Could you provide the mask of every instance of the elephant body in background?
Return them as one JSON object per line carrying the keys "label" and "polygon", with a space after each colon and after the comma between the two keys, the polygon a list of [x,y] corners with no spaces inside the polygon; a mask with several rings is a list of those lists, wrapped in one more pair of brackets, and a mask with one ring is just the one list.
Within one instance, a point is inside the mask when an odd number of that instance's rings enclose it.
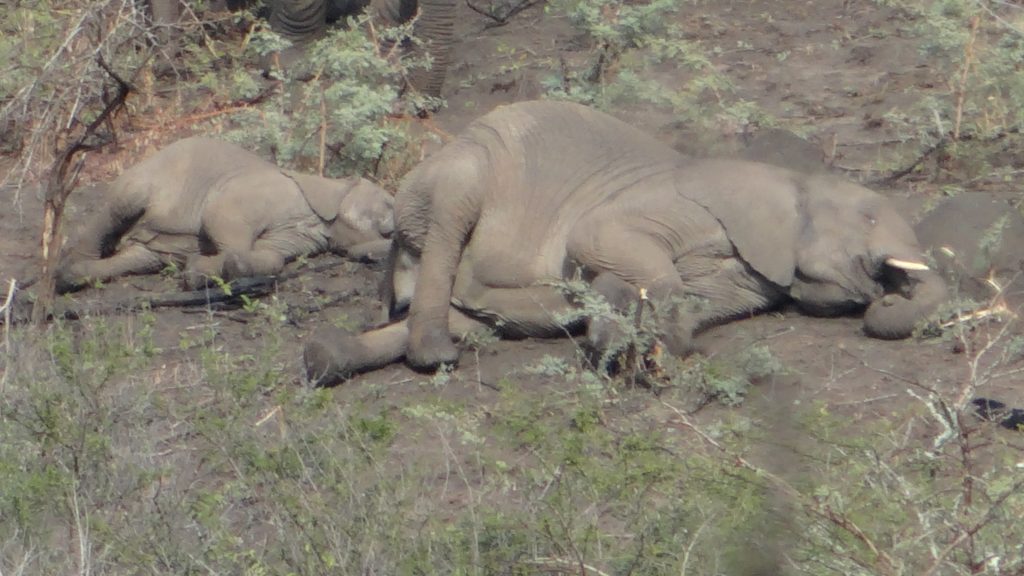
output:
{"label": "elephant body in background", "polygon": [[[368,8],[381,21],[392,26],[407,22],[419,13],[412,32],[423,41],[432,60],[432,67],[428,70],[415,70],[409,80],[413,87],[430,96],[439,96],[447,72],[454,35],[456,0],[269,0],[271,29],[293,43],[299,52],[306,45],[322,36],[328,22],[357,14]],[[170,29],[180,22],[183,0],[151,0],[154,23],[161,32],[160,38],[168,47],[167,52],[174,53],[177,43]],[[234,9],[246,4],[246,0],[227,0],[228,7]]]}
{"label": "elephant body in background", "polygon": [[[409,318],[354,337],[326,329],[312,338],[304,353],[309,378],[324,384],[404,358],[415,368],[429,368],[458,359],[452,337],[483,322],[510,336],[557,336],[575,327],[565,325],[575,305],[558,285],[578,276],[620,310],[634,305],[640,289],[646,289],[658,313],[660,338],[671,353],[688,354],[695,330],[764,310],[788,299],[813,314],[838,314],[867,307],[865,331],[881,338],[903,338],[946,297],[942,279],[926,267],[912,229],[884,197],[855,184],[743,160],[690,160],[635,128],[598,111],[571,103],[525,102],[502,107],[475,121],[466,131],[407,175],[395,202],[396,235],[390,258],[388,305],[395,319],[407,308]],[[599,349],[615,335],[608,322],[593,317],[584,322],[588,341]]]}
{"label": "elephant body in background", "polygon": [[987,302],[1000,292],[1014,307],[1024,302],[1024,220],[1019,207],[1011,202],[1020,198],[1003,198],[983,192],[962,193],[944,200],[926,214],[914,229],[923,247],[931,252],[937,266],[958,288],[959,294],[979,302]]}
{"label": "elephant body in background", "polygon": [[387,191],[362,178],[329,179],[286,171],[231,143],[194,136],[177,142],[132,167],[109,185],[103,208],[73,238],[57,269],[58,292],[73,290],[92,282],[130,274],[153,273],[169,265],[184,266],[186,285],[194,286],[213,276],[229,279],[242,276],[271,275],[280,272],[286,261],[300,255],[331,251],[360,259],[382,258],[387,253],[392,229],[392,197]]}

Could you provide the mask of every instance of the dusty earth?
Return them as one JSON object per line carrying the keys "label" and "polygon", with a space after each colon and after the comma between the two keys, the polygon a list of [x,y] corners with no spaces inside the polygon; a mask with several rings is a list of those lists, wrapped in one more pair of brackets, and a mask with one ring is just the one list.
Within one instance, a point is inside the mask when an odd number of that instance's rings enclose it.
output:
{"label": "dusty earth", "polygon": [[[729,0],[685,4],[678,18],[690,37],[720,49],[714,63],[736,84],[739,96],[756,104],[816,145],[835,171],[853,179],[872,179],[895,167],[907,152],[883,117],[886,112],[904,107],[938,85],[899,14],[866,1],[820,0]],[[861,333],[859,318],[818,319],[783,310],[707,330],[697,341],[707,355],[730,354],[754,343],[764,343],[780,360],[790,375],[759,385],[752,402],[729,410],[745,411],[760,402],[821,403],[857,418],[897,414],[914,402],[906,392],[917,384],[951,391],[967,377],[968,356],[949,340],[931,339],[890,342],[869,339]],[[445,92],[449,106],[434,117],[438,126],[452,134],[496,105],[541,96],[541,82],[561,56],[571,58],[582,49],[569,23],[535,6],[515,16],[506,26],[487,28],[488,20],[462,5],[458,49]],[[276,299],[288,306],[282,357],[295,377],[282,386],[301,386],[300,355],[304,339],[322,322],[334,322],[357,330],[380,319],[382,312],[375,296],[380,267],[342,263],[333,269],[281,282]],[[507,375],[528,387],[530,378],[513,372],[547,355],[577,359],[577,346],[570,340],[530,340],[487,345],[481,352],[466,351],[445,393],[487,401],[497,382]],[[252,314],[243,310],[196,309],[157,309],[156,345],[166,350],[161,366],[170,371],[196,348],[179,348],[182,339],[199,340],[212,321],[221,346],[243,353],[257,348],[263,334],[253,330]],[[36,273],[41,203],[29,189],[20,192],[20,203],[12,204],[13,189],[4,190],[4,206],[18,206],[0,214],[0,280],[24,279]],[[333,390],[339,402],[374,392],[400,404],[413,383],[431,378],[397,365],[357,377]],[[175,279],[155,276],[126,278],[70,297],[76,305],[110,302],[134,295],[176,291]],[[924,205],[939,195],[939,185],[924,177],[903,178],[883,191],[896,200],[910,218],[918,218]],[[613,111],[660,135],[665,141],[696,154],[685,132],[658,115],[638,107]],[[994,377],[983,394],[1024,405],[1022,375]],[[80,218],[94,204],[98,188],[87,187],[75,193],[70,219]],[[114,174],[129,159],[92,158],[92,175]],[[722,148],[736,147],[737,134],[721,134]],[[341,301],[322,308],[317,302],[341,296]],[[322,257],[304,265],[321,265],[335,257]],[[1003,192],[1017,192],[1009,182]],[[998,368],[1003,372],[1020,364]]]}

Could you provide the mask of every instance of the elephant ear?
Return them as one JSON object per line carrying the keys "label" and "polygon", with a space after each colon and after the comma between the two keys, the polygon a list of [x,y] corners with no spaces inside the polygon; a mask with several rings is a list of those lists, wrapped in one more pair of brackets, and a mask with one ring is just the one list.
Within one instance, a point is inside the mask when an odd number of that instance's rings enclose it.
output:
{"label": "elephant ear", "polygon": [[339,179],[332,179],[290,171],[283,171],[285,175],[292,179],[299,187],[309,205],[319,217],[325,221],[333,221],[338,215],[341,203],[358,179],[351,178]]}
{"label": "elephant ear", "polygon": [[787,287],[792,283],[796,267],[796,253],[802,222],[799,205],[800,189],[795,174],[787,170],[754,162],[730,161],[703,161],[692,167],[684,169],[681,175],[685,181],[677,184],[681,193],[704,207],[719,220],[739,254],[752,268],[778,286]]}

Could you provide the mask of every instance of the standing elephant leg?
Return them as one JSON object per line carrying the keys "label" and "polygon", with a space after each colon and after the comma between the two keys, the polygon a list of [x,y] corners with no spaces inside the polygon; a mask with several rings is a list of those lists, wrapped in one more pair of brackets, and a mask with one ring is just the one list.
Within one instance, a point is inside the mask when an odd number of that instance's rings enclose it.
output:
{"label": "standing elephant leg", "polygon": [[[432,63],[429,70],[416,70],[411,75],[409,81],[412,86],[430,96],[440,97],[441,92],[451,58],[452,46],[454,39],[454,26],[457,4],[455,0],[418,0],[419,16],[415,23],[413,33],[424,42],[426,51],[430,56]],[[400,0],[404,4],[416,5],[416,1]],[[403,10],[411,16],[414,10]]]}
{"label": "standing elephant leg", "polygon": [[305,42],[318,38],[324,32],[327,12],[327,2],[323,0],[272,0],[271,5],[270,23],[273,30],[282,36],[296,42]]}
{"label": "standing elephant leg", "polygon": [[178,54],[180,47],[180,30],[178,30],[182,13],[181,0],[151,0],[152,20],[157,43],[156,69],[160,73],[168,73],[174,69],[174,61]]}
{"label": "standing elephant leg", "polygon": [[452,298],[452,287],[457,266],[462,254],[465,240],[468,236],[468,229],[448,223],[435,222],[428,233],[426,245],[423,252],[415,291],[409,312],[409,343],[406,355],[408,363],[416,369],[431,369],[445,363],[450,364],[457,362],[459,352],[452,342],[449,323],[449,310]]}
{"label": "standing elephant leg", "polygon": [[[399,361],[407,352],[409,341],[409,331],[407,321],[401,321],[357,335],[329,325],[322,327],[315,332],[305,346],[303,360],[306,374],[311,383],[318,386],[328,386],[342,381],[356,374],[380,368]],[[486,329],[486,325],[451,308],[448,322],[455,336],[462,337],[477,330]]]}

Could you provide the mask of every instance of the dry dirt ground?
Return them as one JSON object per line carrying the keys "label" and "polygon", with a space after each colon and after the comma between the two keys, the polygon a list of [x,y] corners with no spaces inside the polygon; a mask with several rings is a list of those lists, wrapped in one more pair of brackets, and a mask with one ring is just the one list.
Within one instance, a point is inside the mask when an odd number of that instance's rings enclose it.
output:
{"label": "dry dirt ground", "polygon": [[[908,105],[937,82],[920,57],[914,39],[903,32],[904,21],[872,2],[832,0],[724,0],[686,5],[679,17],[689,36],[721,50],[714,62],[736,85],[740,96],[753,102],[818,145],[833,162],[835,169],[852,179],[869,178],[904,150],[882,118],[887,111]],[[906,392],[915,383],[951,390],[968,377],[967,357],[948,341],[935,339],[888,342],[865,338],[858,318],[817,319],[784,310],[710,329],[698,338],[706,355],[734,352],[756,342],[766,345],[790,374],[758,386],[752,402],[821,402],[858,418],[898,413],[914,402]],[[570,57],[580,49],[569,24],[536,6],[516,15],[507,26],[486,28],[488,20],[463,6],[455,60],[445,93],[449,105],[434,118],[439,126],[452,133],[497,105],[541,96],[540,82],[560,56]],[[281,284],[277,298],[290,307],[281,357],[295,377],[281,386],[300,386],[300,355],[304,339],[322,322],[336,322],[357,329],[381,318],[375,291],[382,272],[378,267],[345,263],[329,271],[301,276]],[[170,372],[200,345],[181,350],[183,338],[199,342],[212,321],[219,346],[242,353],[256,349],[263,334],[253,331],[249,312],[196,309],[157,309],[156,345],[166,350],[158,365]],[[488,402],[494,384],[514,371],[547,355],[576,358],[576,345],[567,339],[492,343],[480,352],[466,352],[445,393]],[[7,208],[0,216],[0,278],[27,278],[35,273],[40,223],[40,202],[26,189],[15,212]],[[357,377],[333,390],[338,402],[373,393],[397,404],[425,391],[413,384],[431,378],[398,365]],[[133,276],[73,296],[79,304],[178,289],[172,278]],[[937,196],[937,186],[922,178],[901,180],[886,192],[914,219],[928,199]],[[641,109],[615,110],[681,148],[688,139],[678,128]],[[994,379],[986,394],[1024,405],[1024,390],[1013,375]],[[75,193],[73,218],[87,211],[97,191],[87,188]],[[110,174],[118,169],[110,158],[92,158],[94,174]],[[314,296],[346,295],[344,301],[318,311]],[[12,190],[5,190],[4,205],[11,206]],[[729,410],[754,410],[749,403]]]}

